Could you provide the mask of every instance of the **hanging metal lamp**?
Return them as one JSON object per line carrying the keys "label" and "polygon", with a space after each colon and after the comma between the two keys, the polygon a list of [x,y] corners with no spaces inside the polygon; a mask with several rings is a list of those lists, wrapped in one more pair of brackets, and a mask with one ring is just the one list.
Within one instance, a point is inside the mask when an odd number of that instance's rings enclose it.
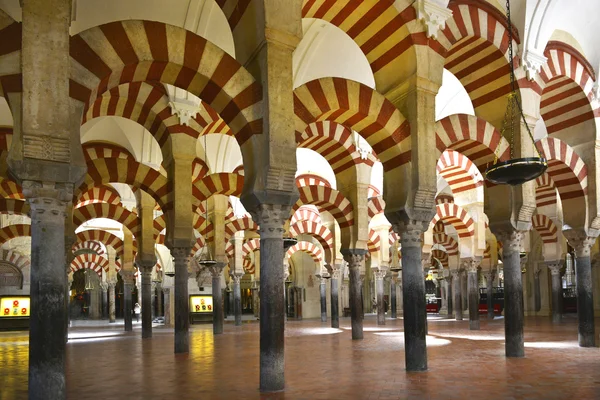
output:
{"label": "hanging metal lamp", "polygon": [[502,126],[501,135],[505,136],[510,133],[510,159],[506,161],[498,162],[496,153],[494,164],[488,167],[485,172],[485,178],[492,183],[497,184],[520,185],[528,181],[535,179],[541,175],[546,171],[548,164],[546,159],[542,157],[534,144],[533,147],[538,157],[514,158],[514,138],[515,122],[521,119],[529,136],[533,144],[535,141],[523,114],[521,103],[521,99],[516,84],[513,59],[513,43],[512,24],[510,14],[510,0],[507,0],[506,9],[509,42],[508,46],[509,52],[510,76],[511,92],[508,96],[508,103]]}

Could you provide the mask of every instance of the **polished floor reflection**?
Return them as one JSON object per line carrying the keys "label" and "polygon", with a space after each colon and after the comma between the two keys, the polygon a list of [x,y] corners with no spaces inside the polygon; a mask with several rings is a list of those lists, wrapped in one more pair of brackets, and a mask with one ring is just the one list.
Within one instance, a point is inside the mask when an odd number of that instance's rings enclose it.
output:
{"label": "polished floor reflection", "polygon": [[[546,318],[526,318],[526,359],[506,359],[504,355],[503,320],[481,321],[481,331],[468,331],[468,321],[459,322],[434,318],[429,320],[428,352],[429,356],[429,372],[407,374],[404,370],[402,320],[388,320],[386,327],[378,327],[373,316],[365,318],[365,338],[361,341],[351,341],[349,319],[341,319],[341,329],[333,329],[317,321],[288,322],[286,336],[286,391],[261,398],[288,399],[415,399],[600,399],[600,348],[582,349],[577,346],[577,328],[575,318],[569,316],[563,324],[554,327]],[[224,334],[214,338],[211,325],[193,325],[191,335],[191,352],[187,355],[173,355],[173,333],[164,327],[155,327],[153,339],[141,340],[138,324],[130,334],[122,333],[122,327],[96,321],[71,328],[67,354],[68,398],[73,399],[258,399],[258,323],[246,323],[240,328],[226,322]],[[27,332],[22,332],[0,333],[0,399],[25,399],[27,388]]]}

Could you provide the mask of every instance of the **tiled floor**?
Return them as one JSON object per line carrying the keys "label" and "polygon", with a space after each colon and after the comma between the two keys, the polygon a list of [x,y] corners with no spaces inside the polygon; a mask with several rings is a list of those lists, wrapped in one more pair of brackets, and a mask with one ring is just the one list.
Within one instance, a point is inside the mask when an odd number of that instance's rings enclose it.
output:
{"label": "tiled floor", "polygon": [[[509,360],[504,357],[503,320],[482,321],[480,332],[468,331],[468,321],[430,319],[428,342],[429,371],[422,373],[405,373],[404,366],[402,320],[388,320],[386,327],[377,327],[375,319],[368,316],[365,321],[365,338],[361,341],[351,341],[349,319],[343,319],[339,331],[317,321],[288,322],[286,337],[286,392],[262,396],[258,391],[258,323],[247,323],[238,328],[226,322],[224,334],[213,338],[211,325],[196,325],[192,327],[191,340],[192,346],[189,355],[173,355],[173,333],[164,327],[155,328],[153,339],[141,339],[138,324],[130,335],[121,332],[122,326],[109,326],[105,323],[88,324],[71,329],[67,353],[68,398],[76,399],[374,399],[600,399],[600,348],[584,349],[577,346],[577,328],[575,318],[569,317],[562,325],[554,326],[545,318],[526,318],[526,358]],[[0,333],[0,399],[26,399],[27,381],[27,333]]]}

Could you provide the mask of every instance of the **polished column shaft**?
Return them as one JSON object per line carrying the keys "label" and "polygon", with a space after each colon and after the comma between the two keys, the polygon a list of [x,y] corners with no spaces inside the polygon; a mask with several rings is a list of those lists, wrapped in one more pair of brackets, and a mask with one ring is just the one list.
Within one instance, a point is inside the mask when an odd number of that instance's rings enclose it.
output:
{"label": "polished column shaft", "polygon": [[[186,247],[176,247],[171,250],[174,260],[175,267],[174,308],[174,326],[175,330],[174,349],[174,353],[189,353],[189,310],[188,287],[189,272],[188,271],[189,255],[190,249]],[[173,301],[170,297],[169,301]]]}
{"label": "polished column shaft", "polygon": [[151,300],[152,296],[152,270],[153,266],[148,267],[146,266],[141,267],[142,279],[141,298],[142,296],[142,338],[152,338],[152,304]]}
{"label": "polished column shaft", "polygon": [[390,284],[390,292],[391,312],[391,318],[396,319],[397,317],[397,284],[396,279],[395,277],[391,279]]}
{"label": "polished column shaft", "polygon": [[452,278],[453,306],[455,317],[456,321],[463,321],[462,304],[461,284],[460,271],[456,270],[452,270]]}
{"label": "polished column shaft", "polygon": [[522,276],[520,258],[520,244],[524,233],[517,231],[511,231],[500,236],[503,246],[502,250],[503,256],[504,284],[505,318],[505,352],[507,357],[524,357],[524,335],[523,324],[524,320]]}
{"label": "polished column shaft", "polygon": [[487,285],[487,315],[489,320],[494,319],[495,315],[494,314],[494,304],[493,287],[493,283],[495,275],[494,271],[490,271],[486,273]]}
{"label": "polished column shaft", "polygon": [[232,280],[233,278],[233,288],[234,304],[234,308],[235,326],[242,326],[242,309],[241,296],[240,275],[233,275]]}
{"label": "polished column shaft", "polygon": [[549,265],[551,276],[552,302],[552,323],[558,323],[562,322],[562,308],[563,306],[562,301],[563,297],[562,292],[562,281],[560,273],[560,265],[557,263]]}
{"label": "polished column shaft", "polygon": [[327,279],[323,278],[321,278],[320,283],[320,300],[321,318],[321,322],[327,322],[327,311],[326,290],[326,285]]}
{"label": "polished column shaft", "polygon": [[332,272],[331,281],[331,328],[339,328],[339,284],[340,270],[335,268]]}
{"label": "polished column shaft", "polygon": [[386,271],[378,271],[374,273],[375,277],[376,290],[377,302],[377,325],[385,325],[386,321],[385,320],[384,293],[384,278]]}
{"label": "polished column shaft", "polygon": [[364,260],[364,254],[366,254],[366,250],[349,249],[342,252],[344,259],[348,262],[349,274],[349,299],[351,315],[352,339],[355,340],[359,340],[363,339],[363,309],[361,273],[360,269]]}

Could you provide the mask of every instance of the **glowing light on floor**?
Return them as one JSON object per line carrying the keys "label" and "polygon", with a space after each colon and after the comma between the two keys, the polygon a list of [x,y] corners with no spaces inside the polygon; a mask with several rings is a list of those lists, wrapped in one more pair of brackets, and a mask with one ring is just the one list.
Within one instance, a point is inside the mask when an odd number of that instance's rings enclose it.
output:
{"label": "glowing light on floor", "polygon": [[530,348],[548,349],[559,348],[575,348],[579,347],[577,342],[573,341],[574,342],[568,341],[570,342],[525,342],[523,346]]}
{"label": "glowing light on floor", "polygon": [[342,329],[332,328],[302,328],[300,330],[302,334],[313,335],[325,335],[342,333],[343,331]]}
{"label": "glowing light on floor", "polygon": [[101,341],[112,340],[125,336],[123,332],[109,331],[88,331],[84,332],[69,332],[69,341],[80,343],[99,342]]}
{"label": "glowing light on floor", "polygon": [[504,335],[499,335],[497,336],[480,334],[480,335],[457,334],[437,333],[435,335],[448,338],[463,339],[477,341],[501,341],[505,340]]}
{"label": "glowing light on floor", "polygon": [[[427,347],[434,347],[445,346],[451,344],[451,341],[449,340],[427,335],[426,338],[426,343]],[[398,338],[400,342],[404,343],[404,331],[397,331],[395,332],[378,332],[373,334],[380,336]]]}
{"label": "glowing light on floor", "polygon": [[[368,332],[388,331],[392,331],[397,330],[397,328],[385,327],[363,327],[363,331]],[[351,330],[353,328],[349,327],[342,327],[341,329],[347,330]]]}

